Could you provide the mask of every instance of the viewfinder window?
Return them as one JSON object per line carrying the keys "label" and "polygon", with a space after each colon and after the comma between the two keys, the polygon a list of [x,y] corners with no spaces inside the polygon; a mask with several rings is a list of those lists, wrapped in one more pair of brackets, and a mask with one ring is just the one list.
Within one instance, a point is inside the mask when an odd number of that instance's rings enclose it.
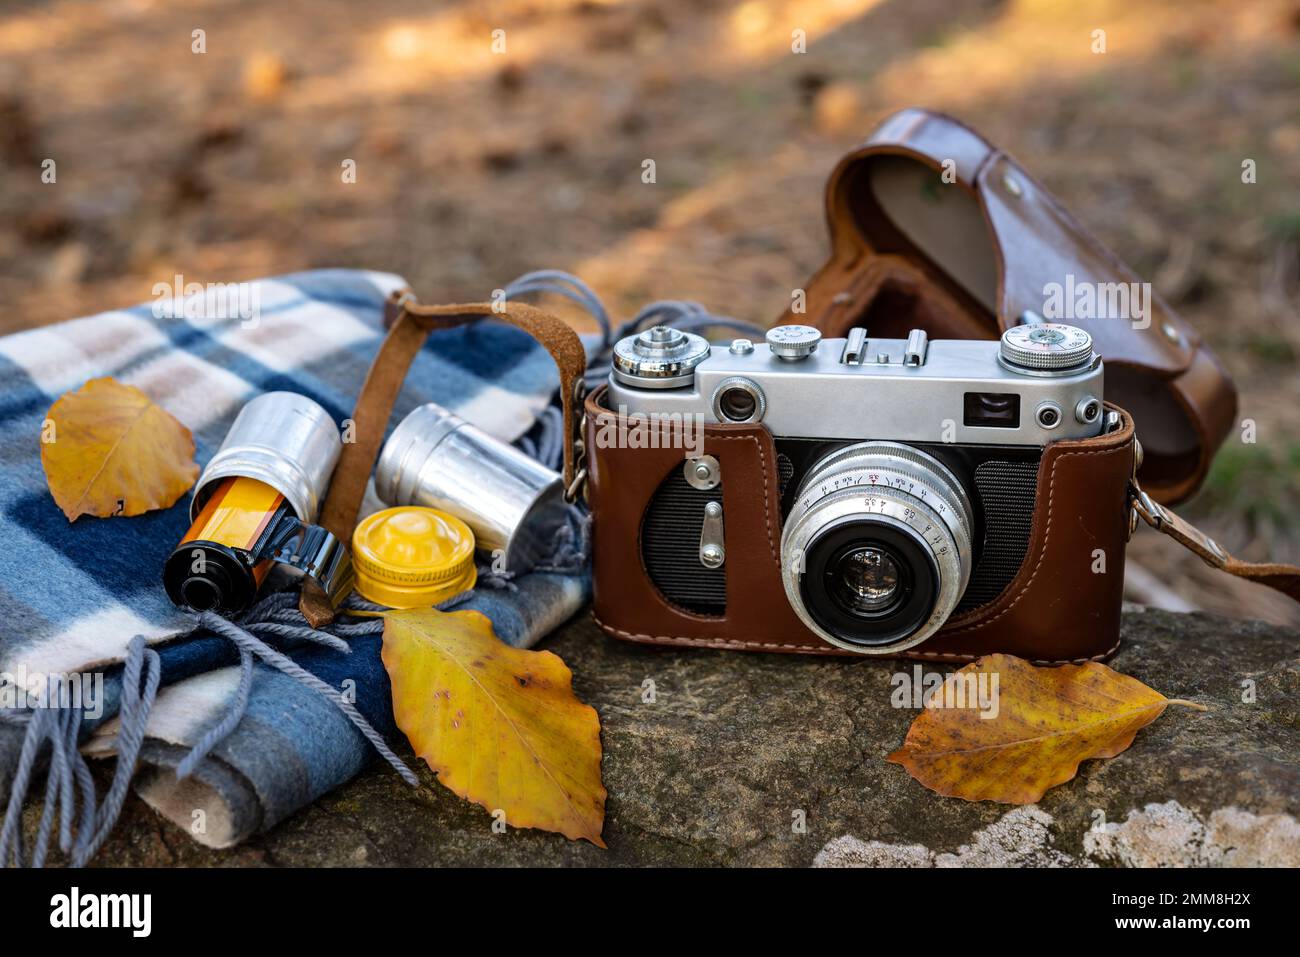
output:
{"label": "viewfinder window", "polygon": [[995,393],[969,392],[964,394],[964,425],[968,427],[981,427],[1014,429],[1020,426],[1020,396],[1014,393]]}

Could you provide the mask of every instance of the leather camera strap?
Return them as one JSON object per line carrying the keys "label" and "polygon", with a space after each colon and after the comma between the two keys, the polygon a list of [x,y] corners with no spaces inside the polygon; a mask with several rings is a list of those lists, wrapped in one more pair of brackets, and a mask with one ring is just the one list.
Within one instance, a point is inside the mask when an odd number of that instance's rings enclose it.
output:
{"label": "leather camera strap", "polygon": [[[586,354],[578,335],[558,317],[530,305],[515,302],[432,305],[420,305],[408,289],[391,294],[385,310],[388,333],[373,362],[356,401],[352,417],[355,441],[344,445],[318,523],[346,543],[350,542],[365,491],[384,439],[392,409],[413,360],[431,332],[488,319],[504,322],[526,331],[549,351],[559,371],[564,434],[564,481],[571,495],[582,484],[583,468],[579,430]],[[321,589],[305,578],[299,608],[314,628],[333,620],[333,608]]]}
{"label": "leather camera strap", "polygon": [[1234,576],[1268,586],[1300,602],[1300,567],[1279,563],[1255,563],[1242,561],[1230,555],[1213,539],[1171,511],[1168,507],[1157,503],[1133,481],[1131,488],[1133,512],[1154,529],[1170,537],[1191,551],[1211,566]]}

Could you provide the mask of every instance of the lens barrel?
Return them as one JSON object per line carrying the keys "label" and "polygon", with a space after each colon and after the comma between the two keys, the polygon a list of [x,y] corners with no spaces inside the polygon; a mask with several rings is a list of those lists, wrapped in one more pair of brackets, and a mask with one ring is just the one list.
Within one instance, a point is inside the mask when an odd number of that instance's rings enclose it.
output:
{"label": "lens barrel", "polygon": [[972,564],[973,511],[964,488],[950,470],[931,455],[909,446],[887,442],[866,442],[844,447],[826,455],[807,472],[788,516],[782,538],[783,583],[791,605],[804,624],[832,645],[865,654],[891,655],[921,643],[944,624],[966,588]]}

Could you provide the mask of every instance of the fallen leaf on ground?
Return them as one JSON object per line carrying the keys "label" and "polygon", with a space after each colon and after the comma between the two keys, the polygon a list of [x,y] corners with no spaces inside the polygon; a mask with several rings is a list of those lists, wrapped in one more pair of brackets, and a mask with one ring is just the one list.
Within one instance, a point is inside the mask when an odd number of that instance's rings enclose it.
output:
{"label": "fallen leaf on ground", "polygon": [[461,797],[484,806],[492,814],[503,811],[507,824],[558,832],[573,840],[583,838],[600,847],[606,792],[600,777],[601,750],[599,718],[595,710],[573,696],[570,669],[551,652],[516,649],[495,637],[490,620],[476,611],[441,612],[431,608],[385,612],[382,658],[391,680],[394,718],[416,752],[436,773],[440,782]]}
{"label": "fallen leaf on ground", "polygon": [[[926,706],[911,725],[902,748],[888,755],[887,760],[901,765],[924,786],[945,796],[1019,804],[1036,803],[1049,788],[1074,778],[1083,759],[1114,757],[1129,747],[1138,731],[1159,716],[1170,703],[1204,710],[1202,705],[1162,696],[1139,681],[1099,663],[1039,668],[1018,657],[998,654],[982,658],[945,678],[943,697]],[[939,703],[958,701],[960,691],[969,703],[981,680],[990,691],[996,675],[997,712],[994,718],[983,718],[978,707],[941,707]]]}
{"label": "fallen leaf on ground", "polygon": [[194,460],[195,445],[191,431],[136,388],[105,377],[89,380],[84,386],[59,398],[49,410],[42,431],[41,457],[50,493],[70,522],[85,514],[101,517],[119,515],[132,516],[173,505],[194,483],[200,471]]}

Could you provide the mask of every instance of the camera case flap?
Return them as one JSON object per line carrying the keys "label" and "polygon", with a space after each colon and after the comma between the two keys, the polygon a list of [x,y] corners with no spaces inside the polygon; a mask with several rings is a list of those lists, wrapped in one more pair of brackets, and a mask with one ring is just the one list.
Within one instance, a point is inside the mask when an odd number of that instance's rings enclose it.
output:
{"label": "camera case flap", "polygon": [[[623,639],[654,644],[837,655],[855,653],[827,643],[804,624],[792,608],[783,589],[781,487],[787,480],[772,432],[762,424],[711,424],[703,426],[702,454],[712,459],[720,476],[718,499],[728,518],[716,524],[726,556],[719,569],[726,605],[703,613],[665,595],[665,583],[654,579],[650,515],[666,483],[683,474],[684,458],[681,447],[639,447],[603,441],[601,436],[628,424],[625,416],[607,407],[606,386],[586,398],[587,497],[596,518],[593,528],[594,617],[606,632]],[[1090,438],[1058,440],[1045,446],[1036,468],[1024,556],[1014,564],[1010,581],[975,607],[959,611],[921,645],[901,652],[904,657],[961,661],[996,652],[1012,653],[1040,663],[1060,663],[1104,659],[1118,648],[1125,545],[1129,532],[1129,485],[1136,460],[1133,424],[1127,413],[1111,408],[1121,418],[1116,428]],[[700,594],[700,580],[709,575],[701,561],[677,562],[678,576],[669,589],[676,596]],[[683,546],[694,549],[702,524],[669,523],[682,530]]]}
{"label": "camera case flap", "polygon": [[825,194],[832,251],[828,262],[807,282],[803,312],[789,311],[779,322],[813,325],[830,337],[844,336],[851,327],[866,327],[872,336],[898,338],[917,327],[938,338],[995,338],[1053,300],[1066,314],[1044,316],[1086,329],[1107,365],[1107,397],[1134,415],[1144,452],[1139,478],[1153,501],[1171,503],[1186,499],[1202,484],[1212,458],[1236,420],[1236,389],[1195,330],[1085,229],[1013,159],[954,118],[923,110],[907,109],[887,118],[863,145],[843,158],[829,178]]}

